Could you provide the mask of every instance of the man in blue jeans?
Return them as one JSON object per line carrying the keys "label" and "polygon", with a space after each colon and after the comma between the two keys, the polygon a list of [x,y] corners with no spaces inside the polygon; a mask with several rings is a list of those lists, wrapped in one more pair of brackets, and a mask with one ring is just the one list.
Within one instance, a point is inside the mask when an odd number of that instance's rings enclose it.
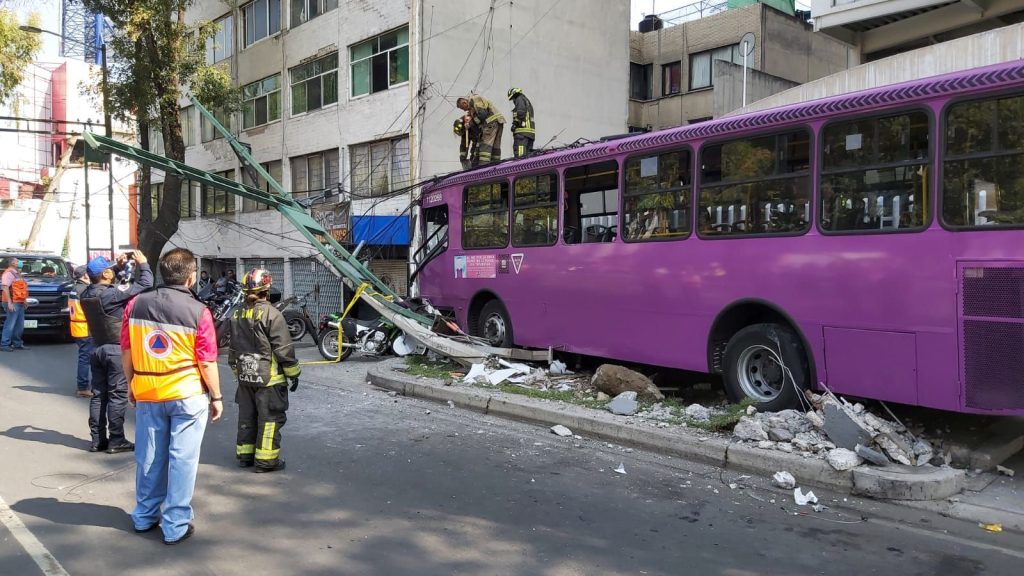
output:
{"label": "man in blue jeans", "polygon": [[12,257],[8,259],[6,268],[0,277],[0,289],[2,289],[2,301],[7,313],[3,326],[0,342],[0,350],[6,351],[21,350],[26,349],[22,340],[26,302],[28,293],[27,284],[23,278],[19,269],[19,262],[17,258]]}
{"label": "man in blue jeans", "polygon": [[83,265],[74,269],[75,281],[73,288],[74,293],[70,295],[68,301],[70,313],[70,333],[76,342],[78,350],[77,379],[77,397],[90,398],[94,395],[91,391],[91,354],[94,348],[93,341],[89,334],[87,322],[80,301],[81,294],[92,284],[88,274],[87,266]]}
{"label": "man in blue jeans", "polygon": [[211,312],[189,292],[197,280],[195,257],[188,249],[176,248],[160,257],[159,268],[164,284],[141,294],[126,307],[121,328],[122,367],[130,384],[129,401],[136,405],[136,505],[131,515],[135,532],[142,533],[161,526],[164,544],[175,545],[191,537],[195,531],[191,504],[199,462],[201,445],[208,419],[215,421],[220,418],[223,408],[217,365],[217,336]]}

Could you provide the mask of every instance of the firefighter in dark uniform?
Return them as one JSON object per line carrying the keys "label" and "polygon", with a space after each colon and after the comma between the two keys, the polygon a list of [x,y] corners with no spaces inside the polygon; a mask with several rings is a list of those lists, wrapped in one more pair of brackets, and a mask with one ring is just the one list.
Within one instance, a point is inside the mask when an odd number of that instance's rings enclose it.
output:
{"label": "firefighter in dark uniform", "polygon": [[296,390],[301,369],[296,358],[290,334],[284,317],[267,299],[272,283],[270,271],[258,268],[249,271],[243,278],[242,288],[247,294],[245,304],[233,311],[230,322],[231,337],[230,341],[229,364],[238,380],[235,400],[239,407],[236,455],[240,467],[255,466],[255,472],[271,472],[285,468],[285,461],[280,458],[281,429],[285,424],[289,390],[286,379],[291,381],[291,392]]}
{"label": "firefighter in dark uniform", "polygon": [[463,170],[473,168],[479,165],[479,154],[480,128],[470,121],[468,128],[463,118],[459,118],[454,121],[453,126],[453,133],[460,138],[460,161]]}
{"label": "firefighter in dark uniform", "polygon": [[80,294],[80,301],[94,345],[90,360],[92,392],[89,422],[91,437],[90,452],[105,451],[110,454],[134,450],[134,444],[124,437],[124,417],[128,402],[127,382],[123,371],[120,341],[124,310],[130,300],[153,285],[154,278],[146,258],[141,251],[135,250],[131,256],[137,266],[138,277],[132,282],[115,285],[118,269],[124,269],[128,258],[122,256],[115,264],[101,256],[92,259],[86,267],[92,283]]}
{"label": "firefighter in dark uniform", "polygon": [[520,158],[528,156],[532,153],[536,133],[534,112],[532,104],[520,88],[511,88],[508,92],[508,98],[513,104],[513,118],[512,122],[513,142],[513,153],[515,158]]}

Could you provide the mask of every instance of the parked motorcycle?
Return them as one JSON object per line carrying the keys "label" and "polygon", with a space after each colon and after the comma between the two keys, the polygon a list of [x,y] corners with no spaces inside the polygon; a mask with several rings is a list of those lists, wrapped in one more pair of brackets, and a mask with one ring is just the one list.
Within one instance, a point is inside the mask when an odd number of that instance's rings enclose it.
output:
{"label": "parked motorcycle", "polygon": [[197,298],[210,309],[216,327],[218,343],[218,348],[227,349],[230,344],[230,321],[231,313],[244,301],[245,295],[241,288],[241,285],[235,282],[228,282],[223,291],[219,291],[209,286],[198,294]]}
{"label": "parked motorcycle", "polygon": [[[355,350],[370,356],[380,356],[392,353],[396,340],[403,336],[403,332],[387,320],[380,318],[373,320],[362,320],[351,317],[342,318],[340,314],[332,314],[321,319],[318,349],[324,359],[334,361],[339,359],[339,347],[341,351],[341,360],[346,360]],[[343,336],[339,341],[339,325]]]}
{"label": "parked motorcycle", "polygon": [[309,315],[307,299],[313,293],[312,291],[302,296],[291,296],[279,301],[275,305],[282,313],[287,323],[292,341],[299,341],[308,334],[312,336],[314,342],[318,341],[318,336],[320,331]]}

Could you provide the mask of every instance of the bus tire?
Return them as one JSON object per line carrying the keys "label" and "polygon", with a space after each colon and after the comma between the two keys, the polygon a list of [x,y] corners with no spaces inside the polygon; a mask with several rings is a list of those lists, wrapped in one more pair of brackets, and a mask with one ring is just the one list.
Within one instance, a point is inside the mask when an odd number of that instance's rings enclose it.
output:
{"label": "bus tire", "polygon": [[483,306],[478,318],[477,334],[485,339],[490,346],[507,348],[513,346],[513,336],[511,319],[503,304],[498,299],[492,299]]}
{"label": "bus tire", "polygon": [[758,410],[769,412],[800,407],[800,396],[809,386],[809,371],[807,357],[798,337],[789,327],[779,324],[762,323],[748,326],[740,330],[730,338],[725,350],[723,366],[723,379],[727,395],[732,402],[740,402],[746,399],[753,400]]}

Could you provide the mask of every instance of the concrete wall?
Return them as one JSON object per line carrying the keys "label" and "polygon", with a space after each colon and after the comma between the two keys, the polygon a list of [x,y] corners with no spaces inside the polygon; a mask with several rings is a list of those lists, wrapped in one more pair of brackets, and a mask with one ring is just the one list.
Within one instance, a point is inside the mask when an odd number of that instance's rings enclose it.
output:
{"label": "concrete wall", "polygon": [[[743,67],[722,61],[715,67],[714,85],[713,116],[719,117],[743,106]],[[791,81],[756,70],[747,70],[747,102],[753,102],[796,86],[796,82]]]}
{"label": "concrete wall", "polygon": [[730,115],[760,110],[823,98],[972,68],[1000,63],[1024,58],[1024,24],[1017,24],[909,52],[862,65],[791,89],[753,103],[742,109],[733,111]]}

